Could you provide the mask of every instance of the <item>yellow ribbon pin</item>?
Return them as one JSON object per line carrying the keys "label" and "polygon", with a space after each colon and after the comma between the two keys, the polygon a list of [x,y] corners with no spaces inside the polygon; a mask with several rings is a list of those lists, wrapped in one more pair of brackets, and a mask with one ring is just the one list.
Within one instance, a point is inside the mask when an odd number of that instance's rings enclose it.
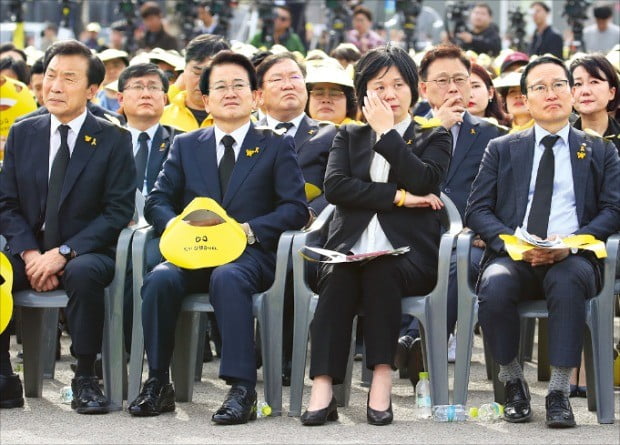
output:
{"label": "yellow ribbon pin", "polygon": [[308,134],[312,135],[317,131],[312,129],[310,130],[308,130]]}
{"label": "yellow ribbon pin", "polygon": [[251,157],[255,154],[259,153],[259,147],[255,147],[254,149],[246,149],[246,155],[247,157]]}
{"label": "yellow ribbon pin", "polygon": [[473,127],[470,131],[470,134],[475,135],[476,133],[475,129]]}
{"label": "yellow ribbon pin", "polygon": [[166,143],[164,142],[162,142],[159,148],[159,151],[164,151],[166,146]]}

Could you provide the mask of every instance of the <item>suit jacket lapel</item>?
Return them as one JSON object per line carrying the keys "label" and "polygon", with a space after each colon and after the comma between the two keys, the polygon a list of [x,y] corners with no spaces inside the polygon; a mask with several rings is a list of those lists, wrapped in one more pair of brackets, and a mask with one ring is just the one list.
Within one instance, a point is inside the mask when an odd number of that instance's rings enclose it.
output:
{"label": "suit jacket lapel", "polygon": [[41,139],[35,139],[32,144],[33,150],[33,156],[41,161],[36,163],[35,179],[37,190],[39,191],[41,215],[45,215],[45,211],[48,189],[49,175],[50,135],[51,119],[49,113],[45,116],[37,119],[33,125],[36,131],[36,134],[41,135]]}
{"label": "suit jacket lapel", "polygon": [[533,129],[529,129],[521,133],[519,138],[511,141],[510,152],[512,171],[514,182],[514,188],[517,220],[516,223],[520,227],[524,218],[527,206],[529,190],[532,172],[535,140]]}
{"label": "suit jacket lapel", "polygon": [[295,148],[296,152],[299,152],[304,144],[309,141],[312,137],[312,135],[318,131],[318,127],[306,116],[304,116],[301,121],[294,138],[295,142]]}
{"label": "suit jacket lapel", "polygon": [[80,174],[94,153],[97,148],[96,143],[96,137],[101,130],[101,126],[90,112],[87,112],[87,116],[78,134],[73,151],[70,158],[65,177],[61,194],[59,206],[61,206],[68,195]]}
{"label": "suit jacket lapel", "polygon": [[[575,205],[579,223],[581,224],[584,209],[585,199],[585,193],[587,178],[592,155],[592,150],[588,143],[588,139],[579,134],[571,128],[569,131],[569,149],[573,180],[573,185],[575,200]],[[580,157],[576,154],[580,151],[585,151],[585,156]]]}
{"label": "suit jacket lapel", "polygon": [[256,164],[260,159],[264,151],[269,148],[263,143],[265,136],[255,130],[252,123],[241,146],[225,195],[222,201],[223,208],[226,208],[236,194],[246,178]]}
{"label": "suit jacket lapel", "polygon": [[217,160],[215,135],[213,126],[200,131],[201,133],[198,138],[198,143],[194,152],[196,157],[195,168],[201,171],[200,176],[205,183],[208,195],[220,203],[222,202],[221,191],[219,183],[219,174]]}
{"label": "suit jacket lapel", "polygon": [[478,128],[479,124],[478,122],[474,122],[469,113],[465,112],[452,158],[451,159],[450,165],[445,182],[449,182],[452,177],[462,162],[473,145],[478,136],[479,131]]}
{"label": "suit jacket lapel", "polygon": [[150,154],[147,169],[147,190],[151,190],[158,175],[162,161],[168,152],[168,148],[170,143],[169,138],[170,137],[168,132],[164,127],[160,125],[155,134],[151,146]]}

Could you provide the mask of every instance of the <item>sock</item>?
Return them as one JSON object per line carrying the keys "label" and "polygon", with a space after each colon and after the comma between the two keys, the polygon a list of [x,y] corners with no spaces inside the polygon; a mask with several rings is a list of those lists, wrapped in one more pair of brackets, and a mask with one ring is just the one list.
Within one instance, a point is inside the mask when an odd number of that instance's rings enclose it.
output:
{"label": "sock", "polygon": [[256,386],[254,382],[241,379],[227,379],[227,383],[233,386],[240,386],[245,388],[249,391],[254,390]]}
{"label": "sock", "polygon": [[500,382],[505,383],[511,380],[517,379],[524,380],[523,371],[521,367],[516,358],[514,358],[509,364],[505,365],[500,365],[500,370],[498,374],[498,378]]}
{"label": "sock", "polygon": [[10,345],[10,334],[6,331],[0,334],[0,375],[9,376],[13,374],[13,371],[10,360],[10,355],[9,351]]}
{"label": "sock", "polygon": [[95,372],[94,365],[96,358],[96,354],[77,354],[77,365],[75,373],[75,377],[91,377],[96,375]]}
{"label": "sock", "polygon": [[551,375],[549,383],[548,391],[550,392],[556,390],[562,391],[567,397],[570,393],[570,378],[573,367],[559,367],[551,366]]}
{"label": "sock", "polygon": [[160,381],[162,385],[166,385],[170,382],[170,378],[169,369],[163,370],[153,369],[149,368],[149,378],[156,378]]}

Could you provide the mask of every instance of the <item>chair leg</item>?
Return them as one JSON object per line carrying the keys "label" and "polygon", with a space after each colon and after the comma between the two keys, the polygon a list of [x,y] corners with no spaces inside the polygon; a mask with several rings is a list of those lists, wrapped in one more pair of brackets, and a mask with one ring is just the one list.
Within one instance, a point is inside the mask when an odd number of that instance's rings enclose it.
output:
{"label": "chair leg", "polygon": [[551,372],[550,368],[549,359],[548,336],[548,318],[541,318],[538,322],[538,381],[549,381]]}
{"label": "chair leg", "polygon": [[37,308],[21,307],[22,319],[23,335],[22,339],[23,351],[24,387],[26,397],[42,397],[42,381],[44,369],[49,355],[46,349],[46,338],[54,337],[54,349],[55,347],[55,336],[57,332],[58,316],[58,308]]}
{"label": "chair leg", "polygon": [[594,356],[592,344],[592,336],[588,327],[586,326],[584,342],[584,355],[583,360],[584,360],[586,376],[587,393],[588,411],[596,411],[597,405],[596,401],[597,395],[596,379],[595,376]]}
{"label": "chair leg", "polygon": [[347,407],[349,403],[352,377],[353,359],[355,347],[355,335],[357,324],[357,317],[355,317],[352,326],[352,330],[351,341],[345,377],[345,379],[343,383],[339,385],[334,385],[333,389],[333,393],[336,399],[338,407]]}
{"label": "chair leg", "polygon": [[205,334],[207,327],[207,321],[208,313],[204,312],[200,314],[200,318],[198,332],[196,356],[195,370],[194,381],[199,383],[201,380],[203,368],[203,360],[204,350],[206,346],[205,343]]}
{"label": "chair leg", "polygon": [[448,372],[447,349],[447,333],[445,329],[425,329],[421,319],[420,330],[423,343],[422,351],[426,351],[425,362],[425,367],[431,377],[431,397],[434,405],[440,405],[449,404],[449,385]]}
{"label": "chair leg", "polygon": [[598,422],[602,424],[607,424],[614,423],[615,411],[615,406],[613,386],[613,332],[611,323],[604,325],[604,327],[601,322],[589,324],[590,329],[586,329],[585,347],[586,357],[586,371],[588,399],[588,409],[596,408]]}
{"label": "chair leg", "polygon": [[198,329],[200,313],[182,311],[179,315],[176,331],[174,351],[172,359],[172,378],[174,382],[176,401],[181,402],[191,402],[193,395],[193,388],[195,373],[195,365],[198,336]]}
{"label": "chair leg", "polygon": [[494,360],[490,352],[490,348],[487,345],[486,338],[485,340],[484,332],[482,332],[483,346],[485,361],[487,380],[493,380],[493,375],[494,369],[493,362]]}
{"label": "chair leg", "polygon": [[519,361],[522,365],[524,361],[531,361],[533,354],[534,337],[536,324],[536,319],[532,318],[521,318],[520,327],[520,342]]}
{"label": "chair leg", "polygon": [[[44,379],[54,379],[55,374],[56,356],[56,347],[58,331],[56,330],[53,335],[48,336],[46,335],[43,340],[44,344],[42,345],[45,356],[43,376]],[[58,316],[60,311],[58,310]],[[58,324],[58,320],[56,323]]]}
{"label": "chair leg", "polygon": [[143,331],[140,324],[140,328],[136,329],[135,323],[132,332],[132,344],[130,353],[127,398],[128,402],[135,400],[139,395],[142,377],[144,358],[144,344]]}
{"label": "chair leg", "polygon": [[[361,386],[364,387],[370,387],[372,380],[372,371],[367,368],[365,344],[363,346],[362,375],[361,376]],[[355,345],[353,347],[355,350]]]}
{"label": "chair leg", "polygon": [[310,322],[310,311],[309,304],[299,304],[296,300],[295,305],[295,319],[293,337],[291,380],[290,393],[289,416],[300,416],[304,385],[304,380],[307,358],[307,353]]}
{"label": "chair leg", "polygon": [[465,405],[467,401],[468,385],[469,381],[474,334],[474,309],[473,304],[466,312],[464,307],[460,312],[458,323],[458,328],[456,332],[456,358],[454,368],[453,398],[454,404],[461,404]]}
{"label": "chair leg", "polygon": [[498,375],[499,371],[499,364],[495,360],[491,358],[491,364],[492,368],[491,370],[493,379],[493,383],[494,399],[496,403],[505,404],[506,400],[505,388],[503,383],[499,381]]}
{"label": "chair leg", "polygon": [[[264,391],[265,401],[269,404],[272,409],[272,416],[280,416],[282,412],[282,322],[281,318],[277,321],[270,319],[270,315],[269,311],[265,309],[266,305],[263,305],[263,309],[256,314],[259,323],[259,331],[261,334],[261,346],[263,357],[263,369]],[[280,326],[280,329],[269,329],[268,326]]]}

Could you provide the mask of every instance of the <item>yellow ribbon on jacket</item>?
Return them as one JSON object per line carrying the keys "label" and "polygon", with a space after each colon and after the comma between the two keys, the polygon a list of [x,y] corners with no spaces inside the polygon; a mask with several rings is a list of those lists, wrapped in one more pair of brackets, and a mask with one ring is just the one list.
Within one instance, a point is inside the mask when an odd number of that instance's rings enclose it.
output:
{"label": "yellow ribbon on jacket", "polygon": [[213,199],[205,197],[198,197],[193,199],[183,211],[167,227],[162,235],[160,242],[160,250],[163,256],[171,263],[186,269],[195,269],[219,266],[236,260],[243,252],[247,244],[247,238],[239,223],[229,216],[223,208]]}

